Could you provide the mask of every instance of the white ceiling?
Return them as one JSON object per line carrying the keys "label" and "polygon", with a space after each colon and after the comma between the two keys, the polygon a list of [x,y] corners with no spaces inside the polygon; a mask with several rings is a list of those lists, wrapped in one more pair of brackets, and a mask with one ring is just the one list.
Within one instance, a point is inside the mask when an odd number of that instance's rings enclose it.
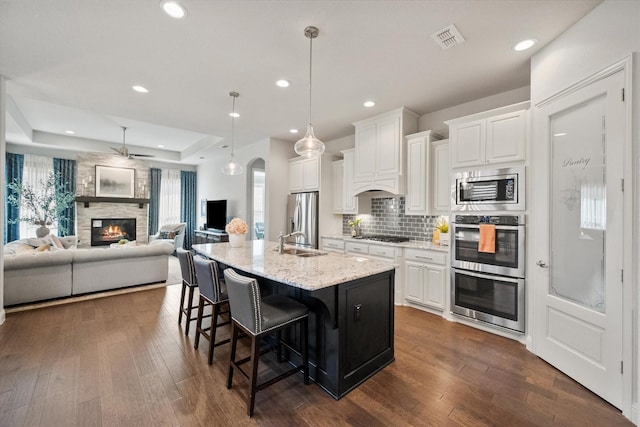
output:
{"label": "white ceiling", "polygon": [[[352,122],[402,106],[423,114],[520,87],[529,85],[529,57],[599,4],[602,0],[505,0],[353,1],[181,0],[189,15],[180,21],[168,17],[160,8],[160,0],[0,0],[0,73],[7,78],[7,141],[84,151],[107,150],[122,143],[121,125],[128,126],[127,145],[131,152],[152,153],[160,159],[196,164],[229,151],[218,147],[231,141],[231,90],[241,93],[236,102],[235,147],[270,136],[294,142],[303,135],[308,119],[309,41],[302,32],[307,25],[318,26],[321,35],[313,41],[313,120],[316,136],[325,142],[353,133]],[[440,50],[430,35],[454,23],[466,41],[447,50]],[[540,42],[525,53],[511,50],[516,42],[532,36]],[[276,79],[288,78],[292,85],[285,90],[275,86]],[[135,83],[147,87],[151,93],[140,94],[130,90]],[[367,110],[361,104],[368,99],[376,100],[376,106]],[[297,136],[288,133],[291,127],[301,130]],[[65,130],[75,130],[75,136],[64,135]]]}

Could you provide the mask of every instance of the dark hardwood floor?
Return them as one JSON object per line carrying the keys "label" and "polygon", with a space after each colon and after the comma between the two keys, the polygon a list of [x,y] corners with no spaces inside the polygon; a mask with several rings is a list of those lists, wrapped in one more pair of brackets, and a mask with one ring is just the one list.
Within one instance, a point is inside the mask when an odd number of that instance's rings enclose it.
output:
{"label": "dark hardwood floor", "polygon": [[519,426],[596,426],[633,425],[614,408],[529,352],[519,343],[407,307],[396,307],[395,362],[337,402],[315,384],[303,386],[301,373],[258,393],[254,418],[246,416],[246,383],[238,375],[232,390],[225,389],[229,346],[216,347],[213,366],[207,366],[206,341],[201,342],[199,350],[193,350],[194,332],[187,338],[177,323],[179,286],[172,286],[8,314],[5,324],[0,327],[0,426],[236,426],[255,425],[278,426],[400,426],[404,425]]}

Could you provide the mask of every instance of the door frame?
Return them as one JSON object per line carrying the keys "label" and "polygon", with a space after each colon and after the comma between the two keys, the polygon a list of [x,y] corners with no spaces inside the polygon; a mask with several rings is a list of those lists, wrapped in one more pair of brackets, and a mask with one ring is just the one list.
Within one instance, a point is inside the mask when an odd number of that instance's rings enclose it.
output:
{"label": "door frame", "polygon": [[[624,73],[625,91],[624,143],[623,147],[624,157],[622,161],[624,170],[623,217],[623,240],[622,244],[624,273],[622,311],[623,309],[622,344],[623,374],[622,383],[623,391],[622,408],[623,415],[632,420],[636,420],[638,408],[633,408],[633,384],[640,385],[639,377],[637,371],[639,362],[638,343],[633,341],[640,328],[640,323],[634,324],[633,309],[639,305],[637,301],[633,301],[633,296],[637,294],[637,271],[632,260],[638,259],[639,252],[636,243],[640,235],[640,225],[633,221],[638,212],[637,205],[640,200],[633,197],[640,178],[640,172],[633,174],[635,160],[638,150],[633,141],[633,88],[632,84],[633,72],[633,55],[629,55],[621,60],[579,81],[536,103],[532,109],[532,128],[533,136],[530,148],[530,163],[532,171],[527,177],[529,187],[535,180],[535,166],[549,161],[550,138],[547,131],[548,127],[540,113],[541,108],[579,90],[619,72]],[[527,298],[530,302],[527,316],[528,328],[527,348],[537,355],[534,330],[543,325],[536,325],[534,314],[539,308],[533,284],[541,282],[541,275],[546,273],[535,267],[538,259],[548,259],[548,253],[544,254],[542,250],[548,250],[548,236],[532,231],[542,229],[541,225],[546,219],[540,216],[530,215],[531,224],[527,249],[528,281]],[[533,192],[528,191],[527,196],[532,197]]]}

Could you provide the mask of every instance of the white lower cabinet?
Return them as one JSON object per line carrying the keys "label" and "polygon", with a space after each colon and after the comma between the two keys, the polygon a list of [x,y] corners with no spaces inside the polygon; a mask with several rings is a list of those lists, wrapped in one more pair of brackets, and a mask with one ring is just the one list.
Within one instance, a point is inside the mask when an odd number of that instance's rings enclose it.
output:
{"label": "white lower cabinet", "polygon": [[403,300],[404,269],[402,265],[403,248],[397,246],[393,246],[376,244],[369,244],[361,242],[347,241],[345,244],[345,253],[349,255],[354,255],[366,258],[390,262],[396,264],[394,281],[395,285],[395,304],[401,305]]}
{"label": "white lower cabinet", "polygon": [[322,250],[326,252],[344,253],[345,245],[345,241],[342,239],[322,238],[322,239]]}
{"label": "white lower cabinet", "polygon": [[447,275],[447,254],[435,251],[412,249],[405,249],[404,259],[405,295],[405,299],[410,302],[422,305],[439,310],[445,310],[446,306]]}

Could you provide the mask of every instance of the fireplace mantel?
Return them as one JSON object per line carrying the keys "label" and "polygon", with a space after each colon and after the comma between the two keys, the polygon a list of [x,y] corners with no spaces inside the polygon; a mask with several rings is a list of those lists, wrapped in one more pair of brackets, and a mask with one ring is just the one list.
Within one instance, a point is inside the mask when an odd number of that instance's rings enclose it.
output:
{"label": "fireplace mantel", "polygon": [[149,203],[150,199],[144,198],[123,198],[101,197],[96,197],[83,196],[79,197],[76,197],[75,201],[79,203],[84,203],[84,207],[88,208],[92,202],[95,203],[135,203],[139,205],[139,208],[143,208],[145,204]]}

